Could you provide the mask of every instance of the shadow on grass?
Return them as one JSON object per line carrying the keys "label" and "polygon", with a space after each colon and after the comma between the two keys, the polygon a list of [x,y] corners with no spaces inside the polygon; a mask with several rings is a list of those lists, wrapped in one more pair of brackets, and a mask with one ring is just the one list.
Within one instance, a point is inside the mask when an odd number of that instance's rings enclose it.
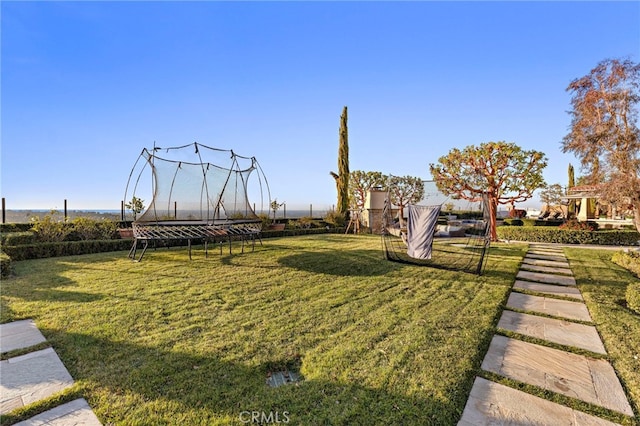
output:
{"label": "shadow on grass", "polygon": [[[353,383],[341,383],[319,379],[309,380],[272,389],[266,383],[267,373],[281,365],[289,367],[300,365],[300,360],[276,360],[254,366],[222,359],[217,353],[203,356],[167,349],[112,341],[85,334],[72,333],[51,329],[43,329],[73,377],[82,384],[86,398],[103,423],[132,424],[210,424],[224,418],[232,424],[242,424],[241,415],[245,420],[250,412],[280,413],[281,420],[286,412],[291,424],[318,425],[422,424],[437,425],[455,424],[461,414],[457,408],[465,402],[447,398],[429,398],[425,392],[419,395],[402,395]],[[3,424],[11,424],[23,419],[16,416],[5,416]]]}
{"label": "shadow on grass", "polygon": [[403,266],[385,260],[382,255],[382,252],[377,250],[360,250],[349,250],[337,251],[331,250],[298,252],[294,254],[282,257],[277,261],[283,266],[312,273],[342,276],[376,276],[383,275],[399,269]]}

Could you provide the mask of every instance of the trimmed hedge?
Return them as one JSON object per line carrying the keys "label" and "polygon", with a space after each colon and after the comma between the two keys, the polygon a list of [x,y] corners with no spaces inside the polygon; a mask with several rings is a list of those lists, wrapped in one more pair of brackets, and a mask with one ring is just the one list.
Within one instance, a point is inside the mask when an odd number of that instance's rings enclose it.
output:
{"label": "trimmed hedge", "polygon": [[3,279],[7,277],[11,274],[12,270],[11,259],[8,255],[3,252],[0,252],[0,275]]}
{"label": "trimmed hedge", "polygon": [[1,240],[3,247],[4,245],[11,246],[29,244],[36,243],[37,241],[36,235],[30,231],[25,231],[23,232],[16,232],[2,233]]}
{"label": "trimmed hedge", "polygon": [[640,278],[640,252],[623,252],[621,251],[616,253],[612,257],[612,261],[617,264],[627,269],[633,273]]}
{"label": "trimmed hedge", "polygon": [[640,282],[636,283],[630,283],[627,288],[625,295],[628,307],[640,315]]}
{"label": "trimmed hedge", "polygon": [[572,244],[616,245],[638,245],[640,240],[640,233],[634,230],[606,230],[596,231],[574,230],[560,229],[553,227],[531,227],[509,226],[501,226],[497,228],[497,234],[499,239],[507,240],[537,242]]}
{"label": "trimmed hedge", "polygon": [[313,234],[334,233],[344,233],[346,228],[344,227],[322,227],[320,228],[299,228],[295,229],[275,230],[265,230],[260,233],[261,238],[268,238],[289,236],[306,235]]}
{"label": "trimmed hedge", "polygon": [[0,224],[0,232],[4,234],[4,233],[15,232],[22,232],[29,231],[33,227],[33,223],[2,223],[4,224]]}
{"label": "trimmed hedge", "polygon": [[13,261],[62,256],[90,254],[103,252],[129,250],[132,244],[132,240],[126,239],[119,239],[117,240],[99,240],[69,241],[29,244],[10,246],[4,246],[3,250]]}
{"label": "trimmed hedge", "polygon": [[[78,255],[114,251],[130,250],[133,239],[116,239],[114,240],[95,240],[69,241],[25,244],[9,246],[3,246],[3,250],[13,261],[63,256]],[[331,233],[345,233],[345,227],[330,228],[293,229],[286,229],[283,231],[263,231],[260,238],[266,238],[301,235]],[[172,240],[169,245],[174,246],[187,244],[187,240]],[[160,246],[164,245],[158,241]]]}

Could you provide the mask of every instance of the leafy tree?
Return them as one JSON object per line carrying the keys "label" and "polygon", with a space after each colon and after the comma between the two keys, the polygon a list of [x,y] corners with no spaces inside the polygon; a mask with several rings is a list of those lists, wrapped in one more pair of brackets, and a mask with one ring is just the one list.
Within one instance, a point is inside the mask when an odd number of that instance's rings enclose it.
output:
{"label": "leafy tree", "polygon": [[563,189],[561,185],[556,183],[557,184],[548,185],[544,187],[540,193],[540,201],[549,205],[549,206],[561,204],[561,201],[565,194]]}
{"label": "leafy tree", "polygon": [[563,188],[560,184],[556,183],[557,184],[548,185],[543,188],[540,192],[540,201],[546,204],[547,212],[562,212],[560,207],[562,203],[562,198],[565,196],[565,192]]}
{"label": "leafy tree", "polygon": [[385,177],[381,172],[357,170],[350,172],[349,183],[349,188],[351,204],[354,208],[360,209],[364,209],[366,199],[366,195],[373,187],[382,186],[385,184]]}
{"label": "leafy tree", "polygon": [[597,64],[587,75],[572,81],[566,90],[572,93],[570,114],[572,118],[570,132],[562,139],[562,152],[571,152],[579,158],[591,184],[599,184],[599,195],[603,200],[618,204],[623,203],[634,209],[634,224],[640,232],[640,132],[637,126],[637,106],[640,101],[640,65],[629,60],[607,59]]}
{"label": "leafy tree", "polygon": [[515,144],[502,141],[484,143],[477,147],[472,145],[461,150],[454,148],[445,156],[439,158],[439,164],[430,164],[430,170],[439,190],[445,194],[471,201],[480,201],[485,193],[488,197],[490,218],[490,236],[493,241],[497,240],[496,226],[497,204],[509,204],[526,201],[532,197],[535,190],[544,186],[542,171],[547,166],[547,160],[544,154],[535,150],[525,151]]}
{"label": "leafy tree", "polygon": [[348,138],[347,115],[347,106],[345,106],[340,119],[339,138],[338,167],[338,173],[330,172],[331,176],[335,179],[337,188],[337,212],[347,217],[349,205],[349,157]]}
{"label": "leafy tree", "polygon": [[421,178],[409,176],[388,176],[386,181],[391,203],[399,207],[399,214],[400,224],[403,225],[404,209],[408,204],[418,203],[424,196],[424,183]]}
{"label": "leafy tree", "polygon": [[135,221],[136,219],[138,214],[143,211],[145,207],[143,203],[145,201],[137,197],[133,196],[131,200],[127,203],[125,205],[126,208],[132,211],[134,218]]}

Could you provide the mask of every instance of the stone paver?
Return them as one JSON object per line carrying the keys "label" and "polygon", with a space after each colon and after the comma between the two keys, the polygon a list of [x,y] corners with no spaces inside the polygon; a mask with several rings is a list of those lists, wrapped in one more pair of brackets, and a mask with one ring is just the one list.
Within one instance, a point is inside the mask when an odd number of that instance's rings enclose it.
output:
{"label": "stone paver", "polygon": [[72,385],[73,379],[53,349],[49,348],[12,358],[0,362],[0,414],[5,414],[15,409],[48,397]]}
{"label": "stone paver", "polygon": [[548,266],[564,268],[570,268],[569,263],[565,261],[549,260],[540,259],[524,257],[523,260],[523,264],[535,265],[544,266]]}
{"label": "stone paver", "polygon": [[576,286],[575,278],[572,276],[566,276],[546,273],[526,271],[520,270],[517,275],[517,279],[521,279],[549,284],[570,285]]}
{"label": "stone paver", "polygon": [[599,335],[595,327],[562,320],[543,317],[510,311],[504,310],[497,327],[507,330],[529,336],[563,345],[580,348],[601,354],[607,354]]}
{"label": "stone paver", "polygon": [[563,252],[563,251],[554,250],[538,249],[529,249],[527,253],[528,254],[544,255],[549,256],[563,257],[566,258],[566,257]]}
{"label": "stone paver", "polygon": [[569,297],[578,300],[584,300],[578,288],[571,286],[554,285],[552,284],[537,283],[528,281],[516,280],[513,286],[514,289],[525,290],[559,296]]}
{"label": "stone paver", "polygon": [[507,302],[507,307],[527,311],[531,311],[568,319],[584,321],[592,321],[586,306],[584,303],[578,302],[555,299],[547,297],[530,295],[518,293],[511,293]]}
{"label": "stone paver", "polygon": [[526,255],[527,258],[534,259],[557,261],[565,262],[567,258],[563,255],[541,254],[534,253],[528,252]]}
{"label": "stone paver", "polygon": [[564,255],[564,249],[560,247],[554,247],[546,245],[530,244],[529,249],[529,251],[535,252],[539,251],[543,251],[556,253],[562,255]]}
{"label": "stone paver", "polygon": [[592,358],[496,335],[492,340],[486,356],[482,364],[482,369],[515,380],[540,387],[545,389],[619,412],[629,416],[634,415],[621,385],[611,365],[605,360]]}
{"label": "stone paver", "polygon": [[35,416],[25,421],[16,424],[15,426],[73,426],[77,425],[90,426],[101,426],[101,423],[93,412],[85,399],[81,398],[59,406]]}
{"label": "stone paver", "polygon": [[0,352],[3,353],[10,351],[29,347],[46,341],[45,337],[42,334],[37,328],[33,320],[28,319],[4,324],[0,324]]}
{"label": "stone paver", "polygon": [[521,270],[524,270],[536,272],[540,272],[552,274],[572,275],[572,272],[569,268],[553,266],[535,265],[524,263],[521,266]]}
{"label": "stone paver", "polygon": [[586,425],[597,426],[612,426],[616,424],[561,405],[485,379],[477,377],[475,381],[461,419],[457,426],[500,425],[553,425],[582,426]]}
{"label": "stone paver", "polygon": [[[569,264],[561,249],[557,249],[538,244],[531,244],[525,257],[504,310],[498,324],[498,328],[552,343],[567,346],[567,351],[525,342],[519,339],[495,335],[482,364],[482,369],[513,380],[542,388],[631,416],[633,412],[622,387],[612,366],[607,360],[571,353],[569,347],[581,348],[599,354],[607,354],[595,327],[570,321],[575,320],[591,322],[591,317],[573,277]],[[493,425],[610,425],[616,424],[509,387],[477,377],[458,426]],[[545,294],[540,296],[517,293],[518,289]],[[559,295],[576,301],[557,299]],[[524,310],[530,313],[516,312],[509,309]],[[551,318],[533,313],[560,317]]]}

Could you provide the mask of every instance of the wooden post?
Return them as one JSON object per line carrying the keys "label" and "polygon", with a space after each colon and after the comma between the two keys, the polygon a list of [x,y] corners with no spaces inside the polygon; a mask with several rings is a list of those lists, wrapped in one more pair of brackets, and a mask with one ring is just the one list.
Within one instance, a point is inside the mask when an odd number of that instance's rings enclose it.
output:
{"label": "wooden post", "polygon": [[283,203],[283,218],[286,218],[286,203]]}
{"label": "wooden post", "polygon": [[174,218],[177,219],[177,201],[174,201]]}
{"label": "wooden post", "polygon": [[124,201],[121,201],[121,221],[124,222],[125,220],[125,210]]}
{"label": "wooden post", "polygon": [[310,211],[309,209],[310,215],[308,216],[313,217],[313,213],[312,204],[310,204]]}
{"label": "wooden post", "polygon": [[67,199],[65,199],[64,202],[64,221],[67,221],[68,216],[67,211]]}
{"label": "wooden post", "polygon": [[2,222],[3,224],[6,223],[6,208],[5,197],[2,197]]}

